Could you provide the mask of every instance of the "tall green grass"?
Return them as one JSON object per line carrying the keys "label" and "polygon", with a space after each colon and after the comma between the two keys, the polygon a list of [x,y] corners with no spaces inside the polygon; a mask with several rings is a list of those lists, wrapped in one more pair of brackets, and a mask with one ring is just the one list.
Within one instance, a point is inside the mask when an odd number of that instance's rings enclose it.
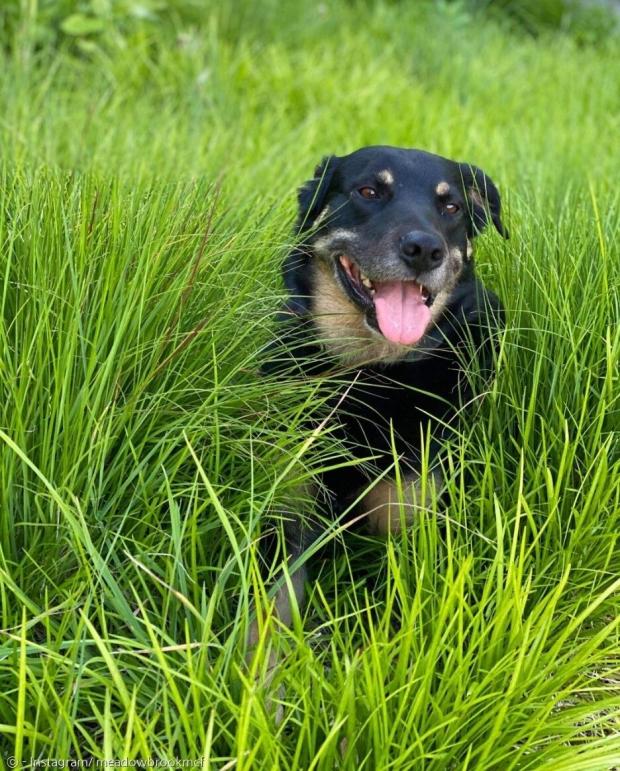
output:
{"label": "tall green grass", "polygon": [[[41,759],[198,759],[212,769],[607,769],[620,764],[619,609],[620,455],[618,393],[620,295],[617,101],[620,72],[612,40],[589,48],[560,33],[535,40],[511,33],[460,4],[386,4],[271,5],[236,16],[232,6],[133,27],[85,52],[68,42],[50,49],[29,33],[46,7],[28,3],[0,61],[0,309],[0,745],[22,767]],[[488,233],[478,243],[479,272],[504,300],[509,315],[495,381],[449,449],[450,507],[435,502],[410,531],[387,542],[333,531],[335,558],[322,560],[302,621],[264,637],[249,670],[243,649],[252,601],[269,608],[257,558],[256,540],[312,471],[343,460],[327,429],[311,434],[303,425],[309,410],[322,415],[318,384],[259,379],[261,349],[275,333],[274,319],[282,293],[277,270],[292,240],[296,187],[326,152],[344,153],[369,142],[416,146],[481,165],[502,188],[511,240]],[[269,648],[278,649],[278,665],[268,683]]]}

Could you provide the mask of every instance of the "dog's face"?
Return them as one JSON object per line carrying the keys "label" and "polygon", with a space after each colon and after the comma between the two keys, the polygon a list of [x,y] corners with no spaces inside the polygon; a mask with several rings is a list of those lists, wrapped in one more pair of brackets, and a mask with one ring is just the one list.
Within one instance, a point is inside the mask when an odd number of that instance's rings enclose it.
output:
{"label": "dog's face", "polygon": [[472,256],[472,240],[485,226],[489,217],[502,235],[506,235],[500,217],[500,195],[492,182],[480,169],[422,151],[383,147],[367,147],[344,157],[329,157],[316,169],[314,178],[299,191],[299,228],[306,240],[285,262],[285,282],[305,313],[311,313],[324,339],[347,359],[397,359],[420,343],[442,313]]}

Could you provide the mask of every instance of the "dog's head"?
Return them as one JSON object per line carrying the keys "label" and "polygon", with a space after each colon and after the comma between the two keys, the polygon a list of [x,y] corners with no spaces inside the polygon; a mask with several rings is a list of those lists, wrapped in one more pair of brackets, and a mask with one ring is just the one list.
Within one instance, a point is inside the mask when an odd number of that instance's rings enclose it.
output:
{"label": "dog's head", "polygon": [[422,151],[378,146],[363,148],[345,157],[326,157],[300,191],[298,228],[303,241],[285,260],[284,277],[295,312],[313,317],[323,339],[348,360],[399,359],[422,340],[440,317],[458,283],[471,272],[472,240],[491,221],[502,236],[508,236],[500,218],[500,196],[494,184],[480,169]]}

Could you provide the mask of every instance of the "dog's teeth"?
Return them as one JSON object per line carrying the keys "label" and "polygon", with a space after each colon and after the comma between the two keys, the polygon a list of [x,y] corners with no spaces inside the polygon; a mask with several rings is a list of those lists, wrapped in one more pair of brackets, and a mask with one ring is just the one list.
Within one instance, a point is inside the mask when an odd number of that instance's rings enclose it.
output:
{"label": "dog's teeth", "polygon": [[372,281],[361,271],[360,270],[360,275],[361,283],[368,289],[372,289],[373,287]]}

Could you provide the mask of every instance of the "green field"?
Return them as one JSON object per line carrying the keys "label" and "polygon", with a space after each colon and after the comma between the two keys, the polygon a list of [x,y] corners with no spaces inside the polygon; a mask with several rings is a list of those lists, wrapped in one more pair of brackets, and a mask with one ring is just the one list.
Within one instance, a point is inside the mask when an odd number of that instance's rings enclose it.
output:
{"label": "green field", "polygon": [[[487,769],[606,770],[620,765],[620,193],[620,66],[613,31],[584,17],[563,25],[546,16],[534,30],[528,20],[472,2],[207,3],[191,2],[39,2],[4,2],[0,15],[0,747],[10,769],[63,760],[189,761],[212,771],[269,769]],[[258,570],[256,541],[298,485],[318,468],[344,462],[326,427],[316,435],[303,428],[305,416],[317,406],[317,383],[262,381],[257,371],[282,295],[278,269],[293,239],[296,189],[323,155],[381,143],[422,148],[481,166],[501,188],[511,240],[489,231],[477,241],[478,271],[506,304],[508,320],[494,379],[475,418],[450,445],[451,503],[434,505],[406,534],[386,541],[332,532],[336,559],[322,559],[305,613],[290,630],[274,625],[248,671],[243,650],[252,603],[270,604]],[[264,685],[270,645],[280,653],[272,683]]]}

